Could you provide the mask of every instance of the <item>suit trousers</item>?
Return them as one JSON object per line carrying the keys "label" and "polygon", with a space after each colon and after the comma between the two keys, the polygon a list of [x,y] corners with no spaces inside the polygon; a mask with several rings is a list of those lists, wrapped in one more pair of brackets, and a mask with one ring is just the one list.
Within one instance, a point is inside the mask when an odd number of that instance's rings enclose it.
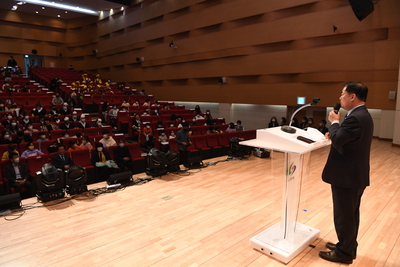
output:
{"label": "suit trousers", "polygon": [[344,188],[331,185],[333,204],[334,224],[338,239],[338,243],[336,245],[336,253],[343,258],[351,260],[356,256],[358,243],[357,240],[360,218],[360,213],[359,211],[361,199],[365,188]]}
{"label": "suit trousers", "polygon": [[29,181],[26,180],[24,184],[21,184],[17,182],[11,184],[11,188],[12,187],[15,189],[16,193],[20,193],[21,195],[21,188],[24,187],[27,189],[28,193],[27,197],[31,197],[34,196],[34,189],[33,184]]}

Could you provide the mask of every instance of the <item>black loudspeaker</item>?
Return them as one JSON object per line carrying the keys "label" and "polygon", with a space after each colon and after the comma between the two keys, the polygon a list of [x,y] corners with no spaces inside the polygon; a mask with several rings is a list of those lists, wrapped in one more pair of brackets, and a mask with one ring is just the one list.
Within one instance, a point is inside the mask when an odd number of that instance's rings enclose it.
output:
{"label": "black loudspeaker", "polygon": [[194,157],[189,157],[188,160],[188,166],[189,168],[193,168],[200,167],[202,164],[202,157],[200,156],[192,156]]}
{"label": "black loudspeaker", "polygon": [[108,181],[107,179],[107,184],[111,185],[114,184],[126,184],[131,182],[132,180],[132,172],[130,171],[125,171],[127,172],[123,172],[110,175]]}
{"label": "black loudspeaker", "polygon": [[20,204],[21,200],[20,195],[19,193],[13,193],[15,194],[11,194],[5,195],[0,197],[0,211],[4,210],[20,208],[21,207]]}
{"label": "black loudspeaker", "polygon": [[34,49],[30,52],[32,52],[32,54],[36,55],[37,54],[37,50],[35,49]]}
{"label": "black loudspeaker", "polygon": [[374,11],[374,4],[370,1],[372,0],[349,0],[349,2],[352,8],[354,13],[358,19],[360,21],[361,21]]}

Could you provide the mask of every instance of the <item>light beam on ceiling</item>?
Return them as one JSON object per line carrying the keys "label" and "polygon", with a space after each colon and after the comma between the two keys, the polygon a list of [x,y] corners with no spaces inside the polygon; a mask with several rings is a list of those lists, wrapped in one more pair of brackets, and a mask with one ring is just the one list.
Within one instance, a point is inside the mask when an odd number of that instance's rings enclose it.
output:
{"label": "light beam on ceiling", "polygon": [[[87,14],[91,15],[95,15],[95,16],[99,15],[99,11],[96,11],[79,7],[62,4],[40,0],[24,0],[24,2],[32,4],[50,7],[55,8],[72,11],[75,12]],[[19,1],[21,0],[17,0]]]}

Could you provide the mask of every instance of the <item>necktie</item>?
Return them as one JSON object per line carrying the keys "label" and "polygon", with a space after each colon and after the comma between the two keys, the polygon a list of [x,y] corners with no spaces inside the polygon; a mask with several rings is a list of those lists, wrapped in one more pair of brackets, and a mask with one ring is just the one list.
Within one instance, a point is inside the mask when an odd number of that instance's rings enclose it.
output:
{"label": "necktie", "polygon": [[65,161],[65,159],[64,155],[61,155],[63,161]]}

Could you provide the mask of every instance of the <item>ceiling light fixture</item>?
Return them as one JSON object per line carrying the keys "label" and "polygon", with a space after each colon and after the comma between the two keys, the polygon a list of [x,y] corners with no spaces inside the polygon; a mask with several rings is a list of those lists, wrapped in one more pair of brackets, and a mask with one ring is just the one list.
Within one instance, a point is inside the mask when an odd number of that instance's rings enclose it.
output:
{"label": "ceiling light fixture", "polygon": [[40,5],[50,7],[67,10],[82,13],[92,15],[98,15],[99,13],[100,12],[88,9],[76,7],[68,5],[55,3],[42,0],[25,0],[25,2],[32,4]]}
{"label": "ceiling light fixture", "polygon": [[18,6],[16,5],[14,5],[11,10],[15,11],[16,9],[17,11]]}

